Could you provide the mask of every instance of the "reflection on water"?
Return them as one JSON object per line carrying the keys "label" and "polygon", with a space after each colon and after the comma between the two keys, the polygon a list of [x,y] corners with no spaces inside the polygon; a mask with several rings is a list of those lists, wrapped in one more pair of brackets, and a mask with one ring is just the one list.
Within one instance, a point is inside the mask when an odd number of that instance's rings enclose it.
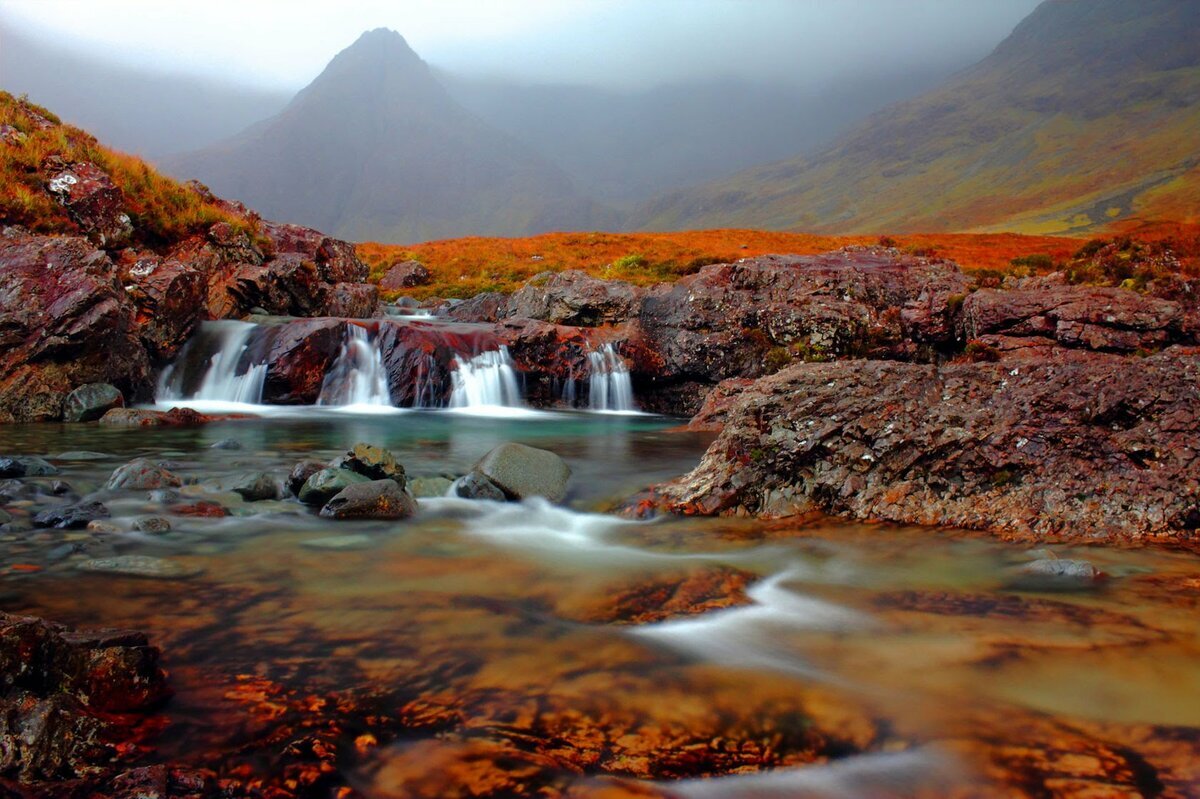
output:
{"label": "reflection on water", "polygon": [[[644,789],[685,797],[1067,795],[1091,784],[1095,795],[1138,795],[1152,766],[1165,795],[1189,796],[1200,756],[1200,570],[1193,555],[1159,550],[1059,549],[1052,555],[1085,558],[1114,577],[1103,589],[1065,594],[1029,593],[1007,587],[1023,562],[1049,554],[976,537],[824,521],[790,529],[743,520],[668,519],[634,523],[598,513],[608,502],[694,466],[708,437],[668,431],[662,419],[560,413],[525,421],[418,412],[370,418],[309,410],[301,414],[186,429],[125,430],[53,425],[5,428],[8,453],[90,452],[54,461],[79,493],[100,488],[113,468],[140,454],[168,460],[184,479],[183,499],[214,499],[231,509],[227,519],[172,515],[142,494],[107,499],[119,531],[8,534],[3,563],[39,567],[0,575],[4,609],[44,615],[70,624],[141,627],[163,647],[177,693],[157,754],[270,779],[279,766],[265,741],[324,734],[347,759],[348,778],[366,796],[452,796],[485,773],[498,786],[490,795],[525,795],[513,785],[538,785],[547,797],[600,774],[645,780]],[[413,476],[459,474],[497,443],[514,440],[558,451],[574,470],[568,507],[426,499],[416,520],[328,523],[292,501],[245,502],[225,489],[236,475],[265,470],[280,478],[302,457],[329,458],[359,440],[389,447]],[[97,551],[168,558],[204,571],[191,581],[149,580],[79,573],[74,566]],[[166,513],[173,529],[153,534],[132,531],[133,519]],[[209,448],[232,437],[241,449]]]}

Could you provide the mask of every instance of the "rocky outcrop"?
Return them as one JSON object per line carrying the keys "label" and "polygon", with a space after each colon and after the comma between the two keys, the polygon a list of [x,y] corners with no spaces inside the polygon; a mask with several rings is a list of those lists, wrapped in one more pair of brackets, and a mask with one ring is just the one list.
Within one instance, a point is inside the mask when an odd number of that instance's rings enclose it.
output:
{"label": "rocky outcrop", "polygon": [[[151,398],[151,367],[174,358],[202,320],[244,317],[253,311],[300,316],[371,317],[378,308],[378,288],[364,283],[368,268],[356,257],[353,245],[304,227],[265,222],[239,204],[224,203],[231,216],[247,220],[244,230],[223,220],[181,240],[158,242],[155,249],[117,249],[130,243],[134,229],[120,189],[93,163],[59,163],[50,158],[45,191],[65,208],[74,224],[89,237],[34,235],[20,228],[6,228],[0,242],[0,270],[6,278],[0,289],[0,347],[7,355],[0,367],[0,422],[61,419],[65,394],[88,383],[111,383],[134,403]],[[150,237],[139,235],[133,238],[144,248]]]}
{"label": "rocky outcrop", "polygon": [[46,188],[50,196],[64,207],[72,221],[98,246],[109,248],[120,246],[128,242],[133,232],[132,220],[125,208],[125,199],[121,191],[103,170],[89,162],[66,163],[59,156],[51,156],[45,166],[48,176]]}
{"label": "rocky outcrop", "polygon": [[121,286],[119,272],[109,257],[83,238],[37,236],[9,227],[0,236],[0,347],[0,421],[41,421],[61,418],[66,396],[77,387],[92,383],[110,383],[135,400],[148,399],[151,390],[149,357],[138,335],[134,306]]}
{"label": "rocky outcrop", "polygon": [[963,338],[990,343],[995,337],[1046,339],[1059,345],[1100,351],[1123,352],[1160,349],[1168,344],[1189,342],[1192,338],[1184,329],[1184,309],[1178,302],[1142,295],[1125,289],[1076,286],[1041,286],[1009,290],[982,289],[971,294],[963,303],[960,327]]}
{"label": "rocky outcrop", "polygon": [[511,296],[507,305],[506,316],[528,318],[563,325],[591,327],[622,322],[628,319],[636,312],[643,292],[625,282],[597,279],[578,269],[554,273],[546,273],[534,277],[526,285]]}
{"label": "rocky outcrop", "polygon": [[816,510],[853,518],[994,530],[1017,535],[1060,536],[1084,539],[1192,535],[1200,526],[1200,350],[1175,348],[1146,359],[1060,349],[1048,355],[1018,362],[935,365],[874,361],[796,365],[752,385],[732,409],[724,430],[693,472],[643,497],[642,511],[658,506],[678,513],[785,516]]}
{"label": "rocky outcrop", "polygon": [[159,668],[159,653],[141,633],[113,630],[78,632],[34,618],[0,613],[0,669],[7,676],[0,688],[0,776],[27,784],[94,776],[117,759],[121,737],[132,738],[135,718],[113,714],[144,713],[159,704],[169,693],[164,672]]}
{"label": "rocky outcrop", "polygon": [[388,269],[379,282],[379,288],[385,291],[399,291],[427,284],[431,281],[432,275],[428,269],[417,260],[407,260],[395,264]]}

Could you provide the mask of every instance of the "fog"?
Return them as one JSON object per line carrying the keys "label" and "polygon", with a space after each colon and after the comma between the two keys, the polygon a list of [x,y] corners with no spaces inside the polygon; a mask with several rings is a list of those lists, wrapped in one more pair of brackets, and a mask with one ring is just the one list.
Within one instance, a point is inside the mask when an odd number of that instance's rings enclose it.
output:
{"label": "fog", "polygon": [[156,72],[184,73],[276,90],[298,90],[319,73],[330,57],[368,28],[387,27],[398,30],[427,62],[452,73],[530,83],[579,83],[611,90],[630,90],[713,77],[789,83],[799,89],[817,91],[836,82],[947,64],[968,64],[990,51],[1040,0],[600,0],[386,0],[271,2],[260,0],[209,0],[203,3],[166,3],[156,0],[6,0],[0,8],[0,26],[81,56],[97,57]]}

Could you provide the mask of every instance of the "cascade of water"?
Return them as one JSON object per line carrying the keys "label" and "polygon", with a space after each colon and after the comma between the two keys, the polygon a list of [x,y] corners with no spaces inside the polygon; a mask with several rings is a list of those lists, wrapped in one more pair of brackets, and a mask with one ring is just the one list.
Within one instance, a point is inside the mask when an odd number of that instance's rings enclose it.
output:
{"label": "cascade of water", "polygon": [[342,349],[332,368],[325,376],[317,404],[324,406],[392,407],[388,383],[388,375],[384,366],[382,354],[376,342],[370,338],[366,329],[358,325],[347,325],[347,332]]}
{"label": "cascade of water", "polygon": [[196,400],[256,404],[261,402],[263,387],[267,371],[267,363],[242,363],[249,346],[249,341],[258,326],[250,323],[226,320],[210,323],[210,328],[217,333],[217,349],[208,360],[204,376],[195,392],[190,396],[184,396],[184,375],[173,366],[164,371],[159,382],[156,400]]}
{"label": "cascade of water", "polygon": [[599,349],[589,353],[590,376],[589,383],[589,408],[594,411],[625,412],[635,410],[629,368],[610,343],[606,343]]}
{"label": "cascade of water", "polygon": [[488,351],[470,358],[455,356],[456,368],[451,376],[452,382],[451,408],[508,407],[523,407],[519,386],[507,347],[501,346],[498,350]]}

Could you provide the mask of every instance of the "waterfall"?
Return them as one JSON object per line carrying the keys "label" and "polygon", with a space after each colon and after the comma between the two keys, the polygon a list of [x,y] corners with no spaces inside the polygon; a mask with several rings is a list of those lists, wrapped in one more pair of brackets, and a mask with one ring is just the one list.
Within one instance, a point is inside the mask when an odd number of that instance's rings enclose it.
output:
{"label": "waterfall", "polygon": [[589,406],[592,411],[615,412],[630,412],[635,410],[629,369],[611,344],[606,343],[598,350],[594,350],[588,354],[590,368],[589,389]]}
{"label": "waterfall", "polygon": [[498,350],[488,351],[470,358],[455,356],[456,369],[451,374],[452,383],[451,408],[464,409],[495,407],[524,408],[514,368],[507,347],[501,346]]}
{"label": "waterfall", "polygon": [[260,403],[267,370],[267,363],[242,363],[248,350],[250,339],[258,327],[254,324],[237,321],[221,321],[208,324],[208,328],[216,336],[216,352],[208,359],[204,375],[198,387],[190,396],[186,396],[185,385],[186,374],[173,365],[164,370],[159,382],[156,398],[158,402],[177,400],[254,404]]}
{"label": "waterfall", "polygon": [[388,375],[384,366],[382,354],[376,342],[370,338],[366,329],[358,325],[349,324],[340,354],[329,372],[325,375],[317,402],[318,406],[352,406],[356,408],[392,408],[388,383]]}

